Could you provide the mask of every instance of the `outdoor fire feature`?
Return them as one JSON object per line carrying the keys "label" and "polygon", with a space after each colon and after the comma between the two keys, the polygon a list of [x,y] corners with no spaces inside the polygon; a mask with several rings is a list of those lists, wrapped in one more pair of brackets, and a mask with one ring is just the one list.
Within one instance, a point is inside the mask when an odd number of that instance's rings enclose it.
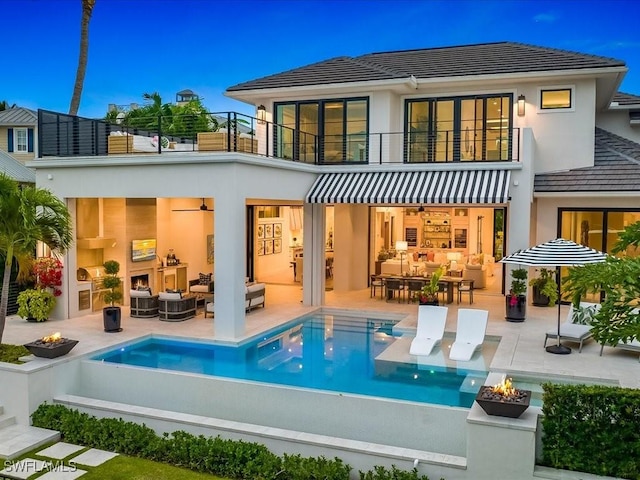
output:
{"label": "outdoor fire feature", "polygon": [[38,357],[49,358],[55,358],[67,354],[74,348],[79,341],[61,337],[61,333],[57,332],[53,334],[23,345],[33,354]]}
{"label": "outdoor fire feature", "polygon": [[517,418],[529,407],[531,396],[531,390],[519,390],[513,387],[511,380],[503,378],[500,384],[492,386],[482,386],[476,397],[476,401],[487,414],[513,418]]}

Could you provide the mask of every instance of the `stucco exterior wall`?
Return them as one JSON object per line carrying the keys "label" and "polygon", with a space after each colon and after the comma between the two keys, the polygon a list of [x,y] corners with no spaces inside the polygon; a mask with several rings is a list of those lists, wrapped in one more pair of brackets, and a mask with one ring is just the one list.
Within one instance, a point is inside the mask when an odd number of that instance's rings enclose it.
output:
{"label": "stucco exterior wall", "polygon": [[602,112],[597,115],[596,120],[596,126],[615,134],[631,140],[640,144],[640,125],[633,126],[630,124],[629,113],[627,110],[611,110],[613,111]]}

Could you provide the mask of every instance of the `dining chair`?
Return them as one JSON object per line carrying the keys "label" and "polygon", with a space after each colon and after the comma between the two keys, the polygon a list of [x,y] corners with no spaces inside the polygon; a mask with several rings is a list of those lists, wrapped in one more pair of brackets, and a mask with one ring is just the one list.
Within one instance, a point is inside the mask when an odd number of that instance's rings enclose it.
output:
{"label": "dining chair", "polygon": [[458,284],[458,297],[457,304],[461,303],[462,297],[465,293],[469,295],[469,303],[472,304],[473,300],[474,280],[461,280]]}
{"label": "dining chair", "polygon": [[438,291],[438,295],[442,295],[443,304],[447,302],[448,292],[449,287],[450,289],[450,284],[451,283],[442,281],[438,283],[439,290]]}
{"label": "dining chair", "polygon": [[407,300],[412,302],[417,300],[420,292],[425,283],[425,280],[407,280],[406,285],[407,296]]}
{"label": "dining chair", "polygon": [[398,296],[398,302],[399,304],[404,297],[404,282],[399,279],[385,279],[385,287],[387,294],[387,301],[388,301],[395,296],[396,291]]}
{"label": "dining chair", "polygon": [[384,280],[373,273],[370,277],[370,286],[371,290],[370,295],[370,299],[376,296],[377,289],[379,288],[381,292],[381,299],[383,298],[385,285]]}

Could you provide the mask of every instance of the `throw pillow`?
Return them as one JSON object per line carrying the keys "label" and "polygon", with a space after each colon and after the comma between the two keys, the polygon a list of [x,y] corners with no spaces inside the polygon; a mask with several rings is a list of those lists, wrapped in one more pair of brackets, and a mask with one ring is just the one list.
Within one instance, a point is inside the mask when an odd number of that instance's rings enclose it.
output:
{"label": "throw pillow", "polygon": [[596,308],[593,306],[581,306],[577,307],[573,306],[572,323],[576,324],[585,325],[590,325],[594,315],[596,312]]}
{"label": "throw pillow", "polygon": [[209,285],[210,281],[211,283],[212,274],[199,273],[199,284],[202,285]]}

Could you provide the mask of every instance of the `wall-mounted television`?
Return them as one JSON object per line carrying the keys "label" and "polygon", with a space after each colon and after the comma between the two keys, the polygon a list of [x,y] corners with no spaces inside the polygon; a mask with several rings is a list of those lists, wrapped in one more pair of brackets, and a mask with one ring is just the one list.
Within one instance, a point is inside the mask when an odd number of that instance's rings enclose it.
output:
{"label": "wall-mounted television", "polygon": [[136,262],[152,260],[156,259],[156,239],[144,239],[142,240],[133,240],[131,246],[131,256],[132,262]]}

